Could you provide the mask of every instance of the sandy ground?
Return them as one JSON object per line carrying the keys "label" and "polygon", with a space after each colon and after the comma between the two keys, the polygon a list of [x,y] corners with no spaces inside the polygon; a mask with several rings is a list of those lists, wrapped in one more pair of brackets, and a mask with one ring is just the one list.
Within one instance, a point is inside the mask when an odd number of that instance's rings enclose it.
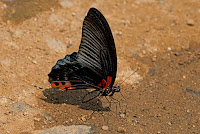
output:
{"label": "sandy ground", "polygon": [[[54,0],[50,1],[46,0],[36,0],[32,1],[20,0],[0,0],[0,74],[0,133],[20,133],[27,134],[53,127],[62,125],[67,126],[77,124],[86,124],[94,127],[94,131],[98,133],[161,133],[165,134],[176,133],[191,133],[195,134],[200,133],[200,23],[200,0],[113,0],[108,1],[98,0],[94,1],[78,0],[70,1]],[[121,86],[121,92],[127,100],[125,101],[119,92],[114,95],[114,98],[120,101],[121,107],[117,103],[111,102],[110,112],[107,107],[110,103],[103,97],[99,106],[96,105],[97,99],[84,104],[81,103],[81,99],[89,90],[83,90],[63,92],[51,88],[47,75],[57,60],[62,58],[66,55],[78,50],[81,38],[81,33],[82,23],[85,16],[90,7],[95,7],[103,13],[111,27],[114,37],[117,50],[118,62],[118,70],[115,85]],[[130,76],[135,70],[136,72]],[[122,113],[126,110],[126,114]]]}

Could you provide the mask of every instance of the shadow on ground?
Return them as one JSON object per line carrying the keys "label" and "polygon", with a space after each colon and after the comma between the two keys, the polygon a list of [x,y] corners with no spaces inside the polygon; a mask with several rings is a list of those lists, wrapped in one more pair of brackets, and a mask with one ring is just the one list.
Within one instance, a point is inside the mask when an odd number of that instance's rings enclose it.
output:
{"label": "shadow on ground", "polygon": [[82,90],[77,90],[69,91],[71,90],[66,91],[62,91],[56,88],[48,88],[43,91],[43,95],[47,98],[40,98],[43,100],[48,103],[58,104],[62,104],[64,103],[66,104],[77,105],[81,106],[79,108],[87,110],[100,111],[110,111],[110,108],[107,107],[103,107],[101,100],[99,98],[95,98],[92,100],[88,102],[83,103],[82,101],[84,96],[89,93],[88,91],[84,89]]}

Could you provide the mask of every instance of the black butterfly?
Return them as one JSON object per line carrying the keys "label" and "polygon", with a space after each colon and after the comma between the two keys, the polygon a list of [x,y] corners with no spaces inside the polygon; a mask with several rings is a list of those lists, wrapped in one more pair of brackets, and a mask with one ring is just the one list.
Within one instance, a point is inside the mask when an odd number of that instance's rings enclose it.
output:
{"label": "black butterfly", "polygon": [[113,85],[115,81],[117,69],[117,61],[116,50],[114,40],[109,26],[106,20],[102,14],[96,8],[91,8],[88,13],[83,22],[82,33],[82,37],[81,42],[78,53],[74,52],[70,55],[66,55],[65,58],[58,60],[56,64],[48,75],[49,77],[49,81],[53,87],[59,87],[60,90],[70,90],[92,88],[97,89],[91,92],[90,92],[84,97],[83,102],[86,102],[95,98],[100,95],[103,96],[112,96],[116,92],[120,92],[120,87],[114,87]]}

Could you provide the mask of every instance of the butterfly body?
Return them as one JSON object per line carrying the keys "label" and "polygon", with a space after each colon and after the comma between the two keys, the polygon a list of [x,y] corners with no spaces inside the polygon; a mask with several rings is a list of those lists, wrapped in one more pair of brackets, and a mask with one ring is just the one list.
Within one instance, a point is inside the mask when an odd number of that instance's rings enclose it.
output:
{"label": "butterfly body", "polygon": [[120,92],[120,87],[114,87],[113,85],[116,77],[117,67],[117,61],[116,50],[113,37],[109,26],[106,20],[102,14],[95,8],[91,8],[88,13],[83,22],[82,34],[82,38],[78,52],[75,52],[70,55],[66,55],[65,58],[58,60],[56,64],[48,75],[49,77],[49,81],[53,87],[58,87],[62,90],[70,90],[83,89],[92,88],[97,89],[88,94],[92,96],[85,100],[90,100],[100,95],[105,96],[112,95],[116,92]]}

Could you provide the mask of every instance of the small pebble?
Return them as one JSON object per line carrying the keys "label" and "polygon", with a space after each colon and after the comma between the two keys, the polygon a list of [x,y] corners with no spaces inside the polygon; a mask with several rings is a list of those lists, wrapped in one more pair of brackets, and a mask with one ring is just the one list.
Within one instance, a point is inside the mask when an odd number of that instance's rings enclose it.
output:
{"label": "small pebble", "polygon": [[187,25],[190,26],[194,26],[194,20],[192,19],[188,19],[187,21]]}
{"label": "small pebble", "polygon": [[37,64],[37,61],[35,60],[31,61],[35,64]]}
{"label": "small pebble", "polygon": [[121,119],[122,118],[125,118],[125,114],[120,114]]}
{"label": "small pebble", "polygon": [[35,117],[34,120],[36,121],[40,121],[42,119],[40,118]]}
{"label": "small pebble", "polygon": [[181,65],[185,64],[181,61],[178,61],[179,66],[180,65]]}
{"label": "small pebble", "polygon": [[121,36],[122,34],[122,32],[120,31],[116,31],[116,35]]}
{"label": "small pebble", "polygon": [[134,123],[139,123],[139,121],[137,120],[133,120],[136,122]]}
{"label": "small pebble", "polygon": [[122,35],[122,32],[120,30],[118,34],[121,35]]}
{"label": "small pebble", "polygon": [[141,51],[143,52],[141,53],[146,54],[146,51],[144,50]]}
{"label": "small pebble", "polygon": [[47,113],[42,113],[41,115],[43,116],[45,120],[50,121],[55,121],[57,119],[51,115]]}
{"label": "small pebble", "polygon": [[83,117],[82,115],[81,119],[82,121],[86,121],[87,120],[84,115]]}
{"label": "small pebble", "polygon": [[73,11],[72,16],[75,16],[77,14],[74,12]]}
{"label": "small pebble", "polygon": [[48,122],[44,121],[44,125],[47,125],[47,123]]}
{"label": "small pebble", "polygon": [[168,122],[168,125],[172,125],[171,122]]}
{"label": "small pebble", "polygon": [[64,121],[63,124],[68,124],[70,122],[68,121]]}
{"label": "small pebble", "polygon": [[166,48],[170,51],[171,51],[171,47]]}
{"label": "small pebble", "polygon": [[24,91],[22,92],[26,93],[30,93],[31,91],[31,90],[27,88],[22,90]]}
{"label": "small pebble", "polygon": [[38,89],[42,89],[44,88],[33,83],[31,84]]}
{"label": "small pebble", "polygon": [[116,130],[120,133],[125,133],[126,131],[126,129],[122,127],[118,127],[118,130]]}
{"label": "small pebble", "polygon": [[72,44],[70,44],[66,46],[68,47],[66,48],[70,48],[72,45]]}
{"label": "small pebble", "polygon": [[180,53],[176,52],[173,54],[176,56],[180,56]]}
{"label": "small pebble", "polygon": [[63,32],[65,31],[65,29],[61,29],[58,31]]}
{"label": "small pebble", "polygon": [[150,69],[149,72],[151,75],[154,75],[158,72],[154,69]]}
{"label": "small pebble", "polygon": [[102,130],[108,130],[108,126],[102,126]]}
{"label": "small pebble", "polygon": [[151,62],[155,62],[156,60],[156,58],[154,56],[151,60],[153,61]]}
{"label": "small pebble", "polygon": [[135,56],[137,53],[137,51],[135,50],[133,51],[132,52],[132,56]]}
{"label": "small pebble", "polygon": [[0,104],[6,104],[8,102],[7,99],[8,98],[1,98],[0,100]]}

